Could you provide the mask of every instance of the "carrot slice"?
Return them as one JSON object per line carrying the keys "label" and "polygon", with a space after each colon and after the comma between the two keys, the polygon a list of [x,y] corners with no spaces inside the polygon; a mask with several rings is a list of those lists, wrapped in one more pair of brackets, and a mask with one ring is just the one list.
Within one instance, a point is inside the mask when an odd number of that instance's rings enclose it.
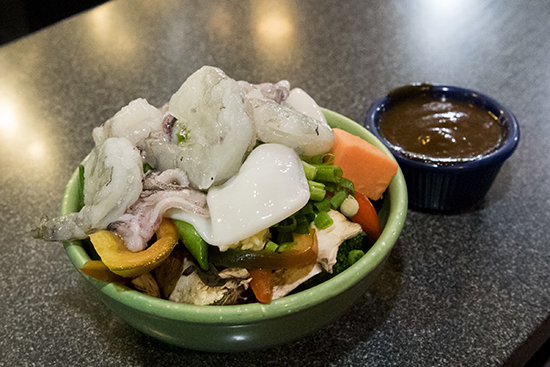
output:
{"label": "carrot slice", "polygon": [[338,128],[334,128],[335,138],[331,151],[334,155],[334,160],[333,164],[341,167],[343,172],[343,176],[353,182],[357,191],[361,192],[372,200],[378,200],[389,185],[391,179],[397,172],[398,164],[391,158],[371,144],[358,137]]}

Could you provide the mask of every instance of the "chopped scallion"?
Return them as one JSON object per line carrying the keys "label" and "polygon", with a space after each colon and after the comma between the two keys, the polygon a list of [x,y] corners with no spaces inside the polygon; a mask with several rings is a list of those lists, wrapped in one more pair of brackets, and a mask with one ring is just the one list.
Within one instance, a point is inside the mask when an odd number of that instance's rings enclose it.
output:
{"label": "chopped scallion", "polygon": [[316,217],[314,221],[315,226],[319,229],[323,230],[329,227],[333,224],[333,220],[332,219],[327,212],[319,212]]}
{"label": "chopped scallion", "polygon": [[352,181],[348,179],[342,177],[339,183],[338,184],[341,190],[347,191],[347,193],[353,196],[355,196],[355,194],[354,185]]}
{"label": "chopped scallion", "polygon": [[272,252],[274,252],[278,250],[279,245],[272,241],[268,241],[265,246],[265,250]]}
{"label": "chopped scallion", "polygon": [[317,170],[315,177],[315,181],[327,182],[331,182],[335,183],[339,182],[343,174],[342,170],[339,166],[329,165],[318,165],[314,166]]}
{"label": "chopped scallion", "polygon": [[296,219],[294,215],[291,216],[276,224],[276,228],[281,232],[291,232],[295,229],[297,224]]}
{"label": "chopped scallion", "polygon": [[286,242],[292,242],[293,240],[293,232],[278,232],[278,233],[276,241],[277,243],[282,244]]}
{"label": "chopped scallion", "polygon": [[331,201],[327,198],[326,198],[322,200],[322,201],[314,203],[314,206],[320,211],[328,212],[331,208]]}
{"label": "chopped scallion", "polygon": [[309,221],[309,216],[303,215],[296,215],[296,219],[297,223],[296,227],[294,230],[295,233],[302,234],[308,234],[309,232],[309,225],[314,218],[314,217],[310,220]]}
{"label": "chopped scallion", "polygon": [[317,169],[316,166],[310,164],[304,161],[302,161],[302,164],[304,169],[305,175],[307,180],[314,180],[317,173]]}
{"label": "chopped scallion", "polygon": [[330,204],[334,210],[335,209],[338,208],[344,201],[348,196],[348,194],[344,191],[338,191],[330,200]]}
{"label": "chopped scallion", "polygon": [[315,201],[320,201],[324,199],[326,194],[325,185],[319,182],[308,180],[309,189],[310,193],[310,200]]}
{"label": "chopped scallion", "polygon": [[298,243],[295,241],[291,241],[293,242],[287,242],[283,243],[278,247],[277,252],[281,252],[286,251],[290,249]]}

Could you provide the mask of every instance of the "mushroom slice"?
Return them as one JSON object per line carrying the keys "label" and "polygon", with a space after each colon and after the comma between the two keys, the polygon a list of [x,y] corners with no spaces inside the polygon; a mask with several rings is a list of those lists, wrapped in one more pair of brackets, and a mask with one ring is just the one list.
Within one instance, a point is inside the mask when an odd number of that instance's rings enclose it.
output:
{"label": "mushroom slice", "polygon": [[336,258],[339,246],[346,240],[356,236],[362,232],[361,226],[359,224],[349,221],[346,217],[336,210],[332,210],[328,213],[334,223],[326,229],[322,230],[315,228],[317,238],[318,250],[318,262],[327,272],[332,273],[332,267],[337,262]]}
{"label": "mushroom slice", "polygon": [[159,286],[163,298],[168,299],[170,295],[173,291],[183,271],[184,261],[184,249],[180,246],[176,246],[168,258],[164,261],[156,268],[153,270],[153,274]]}
{"label": "mushroom slice", "polygon": [[152,297],[159,298],[161,294],[160,291],[159,286],[157,282],[153,276],[149,273],[146,273],[136,278],[132,279],[130,283],[134,286],[135,289],[143,293]]}
{"label": "mushroom slice", "polygon": [[272,279],[272,299],[280,298],[285,296],[307,280],[322,272],[321,266],[317,263],[298,268],[281,269],[274,272]]}
{"label": "mushroom slice", "polygon": [[190,259],[184,258],[184,270],[176,285],[174,290],[170,295],[169,300],[174,302],[198,305],[226,305],[235,304],[242,294],[248,287],[251,279],[248,270],[241,268],[228,268],[223,270],[217,274],[217,285],[207,285],[200,276],[198,267]]}

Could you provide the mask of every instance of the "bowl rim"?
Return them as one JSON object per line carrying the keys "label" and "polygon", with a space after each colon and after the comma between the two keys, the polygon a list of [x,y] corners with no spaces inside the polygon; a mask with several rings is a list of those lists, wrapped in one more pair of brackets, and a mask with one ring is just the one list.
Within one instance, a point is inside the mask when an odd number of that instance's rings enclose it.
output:
{"label": "bowl rim", "polygon": [[[338,295],[354,285],[371,272],[389,255],[404,225],[408,204],[406,182],[399,168],[397,173],[392,179],[389,189],[390,201],[389,216],[380,238],[362,258],[341,274],[307,290],[274,300],[269,304],[258,303],[239,305],[217,306],[202,306],[183,304],[148,296],[119,283],[107,283],[90,277],[78,271],[91,285],[106,296],[131,308],[160,317],[194,323],[219,324],[242,324],[280,317],[286,314],[306,309]],[[337,120],[346,126],[350,133],[357,135],[373,144],[391,158],[395,159],[387,148],[362,126],[348,118],[335,112],[321,108],[328,120]],[[64,245],[66,253],[76,269],[80,269],[85,262],[90,259],[88,254],[80,241],[65,241]],[[78,187],[78,167],[67,184],[61,207],[61,214],[63,215],[75,210],[75,198]]]}
{"label": "bowl rim", "polygon": [[400,164],[406,164],[415,168],[426,169],[439,172],[443,170],[448,171],[463,171],[466,169],[481,169],[489,165],[501,164],[512,155],[518,145],[520,137],[520,131],[518,122],[516,116],[507,108],[493,98],[487,95],[468,88],[443,84],[419,83],[412,83],[400,88],[408,86],[415,87],[420,91],[429,87],[431,92],[437,95],[443,94],[451,99],[472,100],[476,101],[476,105],[482,105],[487,107],[491,111],[499,111],[497,118],[504,120],[508,133],[502,145],[492,152],[486,155],[469,160],[445,161],[430,160],[412,156],[398,149],[379,132],[378,116],[390,99],[390,94],[398,88],[394,89],[381,98],[375,100],[368,108],[365,119],[365,127],[376,137],[390,150]]}

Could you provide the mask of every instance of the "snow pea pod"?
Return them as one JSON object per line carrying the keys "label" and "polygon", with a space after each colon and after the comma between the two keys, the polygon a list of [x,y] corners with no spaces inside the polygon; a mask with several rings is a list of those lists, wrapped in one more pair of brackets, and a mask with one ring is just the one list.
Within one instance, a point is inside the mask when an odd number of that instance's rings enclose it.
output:
{"label": "snow pea pod", "polygon": [[190,252],[196,260],[201,268],[206,271],[209,267],[208,262],[208,249],[209,245],[205,242],[192,225],[186,222],[178,220],[173,220],[176,226],[180,235],[180,238],[184,245]]}

